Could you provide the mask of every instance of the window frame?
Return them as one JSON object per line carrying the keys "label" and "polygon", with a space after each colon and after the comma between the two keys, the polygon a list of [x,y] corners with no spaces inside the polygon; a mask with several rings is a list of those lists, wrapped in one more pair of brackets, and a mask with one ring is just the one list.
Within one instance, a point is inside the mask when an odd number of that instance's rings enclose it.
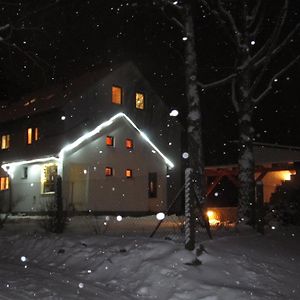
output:
{"label": "window frame", "polygon": [[1,134],[1,150],[8,150],[10,147],[10,134]]}
{"label": "window frame", "polygon": [[[26,143],[27,145],[31,145],[38,142],[39,140],[39,128],[37,127],[28,127],[26,130]],[[30,131],[30,135],[29,133]]]}
{"label": "window frame", "polygon": [[[127,138],[125,140],[125,148],[129,150],[132,150],[134,147],[133,139]],[[131,145],[126,144],[128,143],[131,143]]]}
{"label": "window frame", "polygon": [[[123,103],[123,90],[121,86],[116,85],[112,85],[111,92],[111,103],[117,105],[122,105]],[[115,96],[114,89],[118,90],[120,93],[120,100],[118,101],[114,100],[116,95]]]}
{"label": "window frame", "polygon": [[[128,180],[129,179],[133,178],[133,170],[128,168],[126,168],[125,171],[125,176]],[[128,171],[129,173],[130,174],[127,173]]]}
{"label": "window frame", "polygon": [[[115,136],[111,136],[107,135],[105,140],[106,146],[110,147],[114,147],[115,142],[114,137]],[[110,140],[111,140],[111,142],[107,142]]]}
{"label": "window frame", "polygon": [[113,168],[108,166],[106,166],[105,169],[104,173],[105,177],[112,177],[113,175]]}
{"label": "window frame", "polygon": [[[157,172],[149,172],[148,175],[148,198],[157,198],[158,192],[158,179]],[[151,184],[153,184],[153,188],[152,186]]]}
{"label": "window frame", "polygon": [[[141,111],[145,110],[145,93],[140,91],[136,91],[135,94],[135,107],[137,110],[141,110]],[[138,95],[142,95],[143,96],[142,107],[143,108],[138,107],[137,103],[138,99],[137,100]]]}
{"label": "window frame", "polygon": [[[55,192],[55,184],[56,178],[58,174],[58,164],[56,163],[47,163],[49,164],[45,164],[42,166],[41,175],[41,194],[44,195],[54,194]],[[55,173],[53,181],[50,182],[52,186],[53,184],[53,190],[47,191],[45,191],[45,185],[47,181],[46,182],[45,168],[49,168],[47,167],[56,167],[56,175]]]}
{"label": "window frame", "polygon": [[0,192],[9,190],[10,188],[10,180],[9,176],[3,176],[1,177],[0,178]]}

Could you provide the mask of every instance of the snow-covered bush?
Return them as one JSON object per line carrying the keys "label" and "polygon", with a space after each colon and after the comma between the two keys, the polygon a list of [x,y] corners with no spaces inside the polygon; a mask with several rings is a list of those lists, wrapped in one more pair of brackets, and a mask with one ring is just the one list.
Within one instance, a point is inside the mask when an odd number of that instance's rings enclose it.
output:
{"label": "snow-covered bush", "polygon": [[290,184],[285,184],[279,187],[278,187],[276,191],[271,197],[269,208],[266,217],[266,221],[271,225],[275,225],[275,223],[282,225],[300,225],[300,188]]}

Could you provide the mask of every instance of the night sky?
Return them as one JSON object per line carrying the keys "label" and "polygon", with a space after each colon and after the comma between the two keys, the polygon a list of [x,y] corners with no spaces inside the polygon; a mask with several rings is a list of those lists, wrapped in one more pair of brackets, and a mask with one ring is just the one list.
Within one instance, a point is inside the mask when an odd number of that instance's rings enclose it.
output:
{"label": "night sky", "polygon": [[[88,1],[39,1],[16,1],[0,2],[0,26],[10,21],[16,28],[7,44],[0,43],[0,99],[5,103],[16,101],[25,94],[56,82],[63,82],[96,68],[112,66],[129,59],[134,61],[157,92],[171,108],[176,108],[180,111],[182,120],[184,119],[186,104],[184,93],[184,76],[183,55],[184,43],[181,31],[157,9],[151,5],[152,1],[139,0],[135,1],[100,0]],[[299,63],[276,82],[274,90],[257,108],[255,116],[255,125],[258,142],[264,142],[300,146],[300,65]],[[228,141],[237,139],[237,120],[230,99],[229,90],[223,87],[201,93],[203,113],[204,141],[206,150],[213,154],[217,152],[226,155]],[[201,7],[195,13],[200,78],[204,83],[219,79],[230,72],[233,58],[232,50],[213,20]],[[275,68],[282,66],[286,60],[296,56],[300,52],[299,33],[275,62]],[[298,0],[292,0],[290,12],[283,36],[300,20],[300,4]],[[269,1],[270,13],[275,9],[273,1]],[[34,57],[34,63],[29,57]],[[15,49],[14,44],[21,50]],[[257,47],[261,41],[257,41]]]}

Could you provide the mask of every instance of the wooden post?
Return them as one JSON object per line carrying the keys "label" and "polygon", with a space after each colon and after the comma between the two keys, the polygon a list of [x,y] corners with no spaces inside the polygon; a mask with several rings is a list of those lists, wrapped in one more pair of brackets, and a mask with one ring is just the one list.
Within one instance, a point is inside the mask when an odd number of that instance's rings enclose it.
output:
{"label": "wooden post", "polygon": [[256,228],[258,233],[264,234],[264,202],[263,185],[262,181],[258,181],[256,184],[256,205],[257,209]]}
{"label": "wooden post", "polygon": [[185,171],[185,225],[185,248],[190,251],[194,250],[195,246],[195,221],[194,204],[194,200],[192,194],[192,175],[193,171],[192,168],[187,168]]}
{"label": "wooden post", "polygon": [[65,223],[64,218],[63,206],[62,189],[62,179],[60,175],[59,174],[56,178],[55,187],[55,194],[56,210],[55,215],[56,213],[56,225],[55,232],[57,233],[61,233],[63,232]]}

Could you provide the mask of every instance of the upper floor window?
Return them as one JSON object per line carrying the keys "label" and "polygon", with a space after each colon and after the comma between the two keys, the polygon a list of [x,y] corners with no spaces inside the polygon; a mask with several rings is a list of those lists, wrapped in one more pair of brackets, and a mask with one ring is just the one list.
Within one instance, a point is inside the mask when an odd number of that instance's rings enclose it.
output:
{"label": "upper floor window", "polygon": [[136,105],[135,103],[136,108],[142,110],[144,109],[145,105],[144,100],[145,102],[144,95],[143,93],[138,93],[138,91],[135,95],[135,99]]}
{"label": "upper floor window", "polygon": [[112,87],[112,103],[117,104],[121,104],[122,102],[122,89],[121,87],[113,86]]}
{"label": "upper floor window", "polygon": [[112,136],[107,136],[106,139],[106,145],[109,146],[113,146],[114,144],[114,137]]}
{"label": "upper floor window", "polygon": [[9,177],[1,177],[0,180],[0,191],[8,190],[9,188]]}
{"label": "upper floor window", "polygon": [[125,173],[126,178],[132,178],[133,174],[132,170],[131,169],[127,169],[126,168]]}
{"label": "upper floor window", "polygon": [[2,135],[1,138],[1,148],[2,150],[7,149],[10,147],[10,135],[8,134],[6,135]]}
{"label": "upper floor window", "polygon": [[28,145],[33,144],[33,143],[38,141],[39,137],[39,129],[37,128],[28,128],[27,131],[27,136],[26,141]]}
{"label": "upper floor window", "polygon": [[54,193],[55,191],[55,181],[57,174],[57,165],[55,164],[46,164],[48,165],[44,165],[44,167],[42,171],[42,193]]}
{"label": "upper floor window", "polygon": [[111,167],[106,167],[105,170],[105,176],[113,176],[113,168]]}
{"label": "upper floor window", "polygon": [[125,142],[125,147],[128,149],[133,149],[133,140],[131,139],[126,139]]}

